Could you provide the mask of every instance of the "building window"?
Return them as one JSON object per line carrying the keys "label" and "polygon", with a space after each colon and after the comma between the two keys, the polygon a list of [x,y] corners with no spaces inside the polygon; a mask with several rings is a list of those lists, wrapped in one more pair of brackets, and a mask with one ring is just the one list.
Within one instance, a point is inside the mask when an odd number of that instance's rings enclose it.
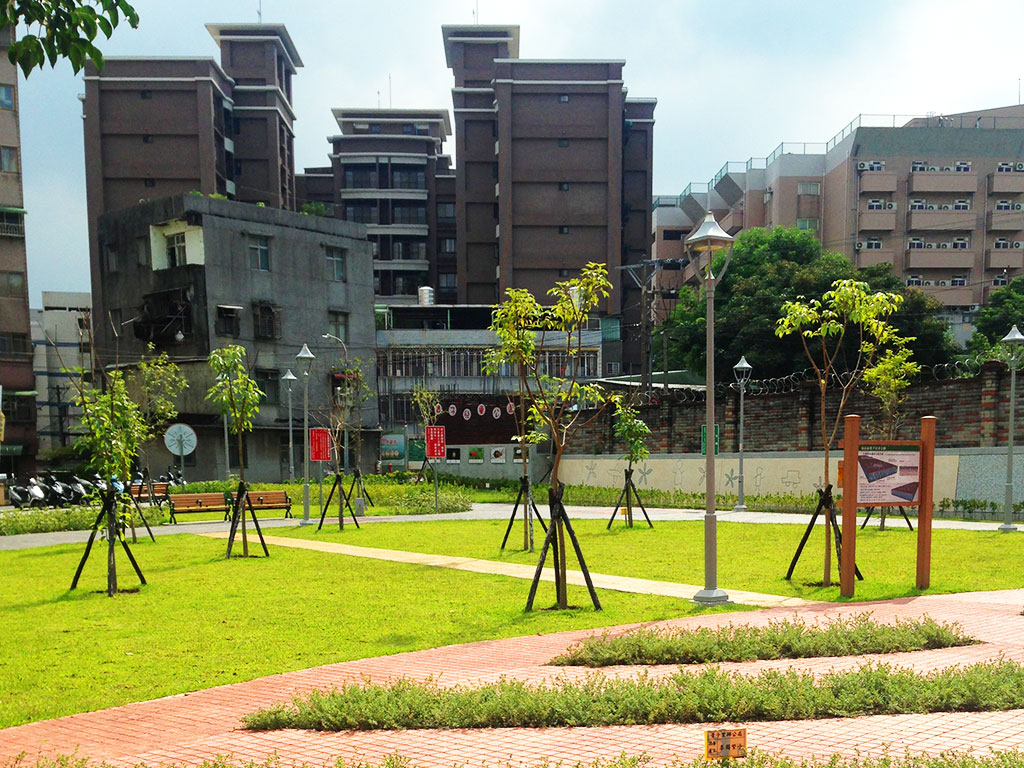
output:
{"label": "building window", "polygon": [[13,422],[31,422],[35,421],[35,402],[33,398],[29,396],[15,396],[4,397],[2,405],[2,411],[7,420]]}
{"label": "building window", "polygon": [[881,250],[882,246],[882,242],[880,238],[869,238],[864,245],[867,250]]}
{"label": "building window", "polygon": [[104,256],[104,265],[107,273],[114,273],[118,271],[118,253],[115,247],[105,243],[103,250]]}
{"label": "building window", "polygon": [[14,89],[12,85],[0,85],[0,109],[14,110]]}
{"label": "building window", "polygon": [[270,271],[270,239],[265,236],[249,236],[248,249],[249,265],[250,269],[261,271]]}
{"label": "building window", "polygon": [[797,229],[804,230],[816,231],[818,228],[819,219],[815,218],[797,218]]}
{"label": "building window", "polygon": [[1008,283],[1008,278],[1005,271],[993,279],[993,286],[1006,286]]}
{"label": "building window", "polygon": [[402,133],[408,135],[414,134],[415,130],[414,126],[411,124],[402,124]]}
{"label": "building window", "polygon": [[0,272],[0,297],[21,297],[25,295],[25,277],[23,273],[17,272]]}
{"label": "building window", "polygon": [[369,204],[350,204],[345,206],[345,220],[367,224],[377,224],[379,220],[378,206],[374,203]]}
{"label": "building window", "polygon": [[254,335],[256,339],[276,339],[281,337],[281,314],[279,309],[268,302],[253,303]]}
{"label": "building window", "polygon": [[797,187],[797,195],[807,195],[820,196],[820,182],[798,182]]}
{"label": "building window", "polygon": [[254,373],[254,378],[257,385],[263,393],[262,403],[273,405],[280,404],[279,371],[271,369],[261,369],[257,368]]}
{"label": "building window", "polygon": [[145,100],[151,100],[153,96],[152,91],[147,89],[145,89],[140,91],[140,99]]}
{"label": "building window", "polygon": [[455,253],[456,247],[456,240],[453,238],[441,238],[438,242],[438,247],[439,253],[447,255]]}
{"label": "building window", "polygon": [[664,230],[662,233],[662,239],[665,241],[680,241],[683,239],[684,231],[680,230]]}
{"label": "building window", "polygon": [[620,362],[616,361],[610,361],[606,363],[606,371],[607,375],[619,375],[621,369],[620,366]]}
{"label": "building window", "polygon": [[136,238],[136,261],[139,266],[148,266],[150,261],[149,256],[149,242],[148,238],[142,237]]}
{"label": "building window", "polygon": [[7,236],[24,237],[24,221],[23,214],[9,211],[0,211],[0,236]]}
{"label": "building window", "polygon": [[559,185],[559,189],[562,191],[568,191],[569,189],[569,183],[567,182],[561,182]]}
{"label": "building window", "polygon": [[345,169],[344,176],[344,184],[345,188],[350,189],[360,188],[367,189],[377,188],[378,184],[376,166],[368,168],[364,167],[350,167]]}
{"label": "building window", "polygon": [[927,161],[921,161],[913,161],[911,165],[911,172],[918,172],[927,171],[928,167]]}
{"label": "building window", "polygon": [[570,278],[570,270],[566,269],[559,269],[558,274],[559,278]]}
{"label": "building window", "polygon": [[994,242],[994,249],[1001,250],[1005,249],[1009,249],[1011,244],[1009,239],[1004,237],[997,237]]}
{"label": "building window", "polygon": [[220,305],[216,309],[215,331],[216,335],[233,337],[237,338],[240,334],[240,313],[243,307],[237,306]]}
{"label": "building window", "polygon": [[970,172],[972,168],[972,164],[971,161],[956,161],[954,165],[954,170],[957,172]]}
{"label": "building window", "polygon": [[144,144],[150,144],[154,143],[154,137],[150,134],[146,134],[141,137]]}
{"label": "building window", "polygon": [[454,203],[437,203],[437,218],[440,220],[451,220],[455,218],[456,212]]}
{"label": "building window", "polygon": [[348,313],[337,311],[328,311],[328,332],[340,339],[344,342],[348,343]]}
{"label": "building window", "polygon": [[925,246],[923,239],[918,237],[914,237],[909,239],[908,244],[908,249],[923,249]]}
{"label": "building window", "polygon": [[566,138],[560,138],[557,143],[558,147],[562,147],[562,148],[570,146],[569,145],[569,140]]}
{"label": "building window", "polygon": [[885,204],[883,200],[879,199],[869,199],[867,206],[867,210],[871,211],[874,210],[884,210]]}
{"label": "building window", "polygon": [[28,335],[16,333],[0,333],[0,356],[17,356],[29,354],[31,348]]}
{"label": "building window", "polygon": [[381,124],[371,124],[369,127],[369,132],[372,133],[377,134],[381,133],[382,129]]}
{"label": "building window", "polygon": [[998,173],[1006,173],[1013,172],[1014,168],[1013,163],[1009,162],[999,162],[996,169]]}
{"label": "building window", "polygon": [[1013,206],[1009,200],[999,200],[995,206],[995,210],[1012,210]]}
{"label": "building window", "polygon": [[906,279],[906,284],[909,286],[922,286],[922,280],[920,275],[908,275]]}
{"label": "building window", "polygon": [[954,202],[953,206],[953,210],[958,210],[965,211],[970,210],[970,202],[965,199],[959,199]]}
{"label": "building window", "polygon": [[424,171],[420,170],[409,170],[395,169],[392,173],[392,187],[398,189],[407,189],[426,190],[426,175]]}
{"label": "building window", "polygon": [[438,275],[438,286],[439,290],[453,290],[457,288],[456,272],[440,272]]}
{"label": "building window", "polygon": [[965,287],[967,284],[967,277],[963,275],[954,275],[951,280],[951,286],[960,287]]}
{"label": "building window", "polygon": [[560,94],[558,99],[560,103],[568,103],[569,101],[569,95],[567,94]]}
{"label": "building window", "polygon": [[167,248],[167,266],[170,268],[186,265],[186,244],[185,233],[182,232],[171,235],[166,238]]}
{"label": "building window", "polygon": [[964,250],[969,248],[969,242],[968,238],[958,237],[953,240],[952,245],[952,249],[959,249]]}
{"label": "building window", "polygon": [[565,235],[569,234],[569,227],[567,226],[561,226],[558,228],[560,236],[561,235]]}
{"label": "building window", "polygon": [[7,172],[18,173],[20,168],[17,147],[11,147],[5,146],[0,148],[0,171]]}
{"label": "building window", "polygon": [[913,211],[916,210],[925,210],[927,206],[926,200],[921,199],[912,199],[909,205],[909,209]]}
{"label": "building window", "polygon": [[[238,442],[237,438],[233,437],[229,441],[228,445],[229,459],[229,464],[231,468],[237,468],[239,463],[238,460]],[[242,434],[242,462],[244,467],[248,468],[247,443],[247,435]]]}
{"label": "building window", "polygon": [[344,282],[347,280],[346,267],[346,251],[341,248],[329,246],[325,246],[328,280],[339,282]]}
{"label": "building window", "polygon": [[147,188],[154,188],[156,185],[155,179],[151,178],[145,178],[144,181],[144,186]]}

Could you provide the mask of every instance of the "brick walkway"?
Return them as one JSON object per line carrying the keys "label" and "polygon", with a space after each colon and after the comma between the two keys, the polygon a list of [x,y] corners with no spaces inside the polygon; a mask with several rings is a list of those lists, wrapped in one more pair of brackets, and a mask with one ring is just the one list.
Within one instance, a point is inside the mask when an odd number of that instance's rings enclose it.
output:
{"label": "brick walkway", "polygon": [[[420,680],[433,676],[443,685],[470,684],[506,677],[539,682],[560,675],[572,679],[586,673],[547,667],[544,662],[593,630],[460,645],[324,666],[122,707],[0,730],[0,764],[25,751],[29,760],[38,755],[77,752],[78,756],[130,767],[140,762],[195,764],[218,755],[231,755],[238,760],[262,760],[275,751],[285,766],[294,761],[318,765],[338,759],[377,761],[397,751],[424,768],[509,761],[514,765],[536,765],[543,760],[575,762],[646,752],[656,765],[701,754],[703,725],[626,726],[595,728],[323,733],[299,731],[252,733],[240,730],[241,715],[303,693],[367,679],[380,683],[403,677]],[[1024,710],[1006,712],[884,716],[746,724],[750,746],[801,758],[813,755],[939,752],[945,750],[1024,749]],[[882,657],[889,663],[924,671],[1000,657],[1024,663],[1024,590],[908,598],[871,604],[782,607],[749,613],[698,617],[659,622],[657,626],[715,626],[733,622],[764,624],[773,619],[798,617],[810,622],[829,620],[869,610],[881,621],[929,615],[941,622],[957,621],[981,643],[975,646]],[[867,656],[721,665],[742,672],[789,667],[817,672],[860,666]],[[605,670],[608,675],[635,675],[637,669],[621,667]],[[650,674],[670,674],[676,667],[655,667]]]}

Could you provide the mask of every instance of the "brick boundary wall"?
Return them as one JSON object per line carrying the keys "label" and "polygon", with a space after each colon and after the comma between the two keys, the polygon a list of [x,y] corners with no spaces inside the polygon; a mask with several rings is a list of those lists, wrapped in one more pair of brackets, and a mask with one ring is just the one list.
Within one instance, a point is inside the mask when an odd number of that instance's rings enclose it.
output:
{"label": "brick boundary wall", "polygon": [[[974,377],[944,380],[922,379],[908,388],[902,428],[897,435],[897,439],[917,439],[921,416],[937,416],[937,448],[991,447],[1007,443],[1010,375],[1006,364],[988,361]],[[746,452],[822,450],[818,389],[814,382],[804,382],[791,392],[745,396],[744,436]],[[705,421],[705,404],[703,400],[662,403],[639,407],[640,415],[652,431],[648,444],[652,454],[700,452],[700,430]],[[613,437],[613,417],[608,412],[578,433],[569,449],[569,453],[622,454],[626,448]],[[720,424],[720,448],[723,453],[739,450],[739,392],[731,391],[716,396],[716,423]],[[844,413],[863,415],[862,436],[880,437],[881,418],[877,400],[858,390],[850,398]],[[829,390],[827,413],[833,422],[840,392]],[[1024,444],[1024,413],[1017,412],[1015,443]],[[1024,377],[1017,394],[1018,406],[1024,392]],[[833,448],[837,447],[843,431],[840,425]]]}

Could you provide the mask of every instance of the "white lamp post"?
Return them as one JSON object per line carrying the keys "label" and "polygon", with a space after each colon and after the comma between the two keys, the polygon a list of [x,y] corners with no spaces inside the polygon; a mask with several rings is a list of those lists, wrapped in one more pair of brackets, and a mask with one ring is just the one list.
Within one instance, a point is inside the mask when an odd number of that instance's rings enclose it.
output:
{"label": "white lamp post", "polygon": [[[229,482],[231,478],[230,467],[230,458],[229,437],[228,418],[227,411],[223,415],[223,428],[224,446],[225,468],[225,477]],[[222,381],[225,378],[223,374],[217,374],[218,381]]]}
{"label": "white lamp post", "polygon": [[1020,332],[1015,324],[1007,335],[1000,340],[1011,347],[1009,362],[1011,375],[1009,405],[1009,412],[1006,477],[1004,507],[1004,522],[998,529],[1003,532],[1012,532],[1017,529],[1013,524],[1013,473],[1015,418],[1015,381],[1016,369],[1019,361],[1017,349],[1024,343],[1024,335]]}
{"label": "white lamp post", "polygon": [[309,429],[308,418],[309,414],[308,401],[308,384],[310,369],[315,358],[314,354],[309,350],[308,345],[304,343],[300,351],[296,356],[296,361],[303,367],[304,403],[303,438],[304,442],[303,471],[303,516],[302,525],[311,525],[310,514],[309,462]]}
{"label": "white lamp post", "polygon": [[294,461],[293,438],[292,399],[292,383],[298,379],[296,378],[289,368],[280,380],[287,382],[288,400],[288,440],[289,454],[288,458],[289,470],[289,482],[294,484]]}
{"label": "white lamp post", "polygon": [[752,372],[752,367],[745,359],[742,355],[740,361],[732,367],[739,387],[740,399],[739,440],[739,468],[738,491],[738,502],[733,511],[746,511],[744,495],[744,469],[743,465],[744,453],[744,398],[746,386]]}
{"label": "white lamp post", "polygon": [[[715,502],[715,472],[714,429],[715,425],[714,400],[714,298],[716,284],[725,273],[732,255],[731,245],[734,239],[718,225],[712,212],[708,211],[702,224],[686,238],[686,244],[695,255],[695,263],[705,285],[706,297],[706,463],[705,561],[705,587],[694,595],[694,601],[706,605],[715,605],[728,602],[728,595],[717,586],[717,522]],[[728,253],[719,275],[713,274],[712,261],[716,252],[726,249]],[[701,259],[705,256],[707,260],[706,269],[702,269]]]}

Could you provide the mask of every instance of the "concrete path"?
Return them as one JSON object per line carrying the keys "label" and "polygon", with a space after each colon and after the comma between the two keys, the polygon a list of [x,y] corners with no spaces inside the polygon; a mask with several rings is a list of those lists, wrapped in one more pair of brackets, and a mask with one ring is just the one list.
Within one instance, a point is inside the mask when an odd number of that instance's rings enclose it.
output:
{"label": "concrete path", "polygon": [[[512,509],[511,503],[474,503],[471,511],[460,513],[390,516],[368,516],[359,520],[368,523],[408,522],[446,520],[481,520],[508,519]],[[0,536],[0,551],[87,541],[88,531],[62,532]],[[766,524],[786,524],[806,526],[812,516],[800,514],[722,510],[717,513],[720,521]],[[228,523],[222,521],[186,522],[175,525],[161,525],[153,528],[155,535],[170,535],[182,533],[203,533],[228,531]],[[699,521],[704,519],[704,510],[665,508],[648,508],[652,521]],[[933,529],[980,530],[994,531],[998,529],[1000,522],[933,520]],[[572,519],[609,519],[611,512],[610,508],[567,505],[566,510]],[[259,520],[263,528],[287,527],[299,524],[302,518],[300,514],[296,519],[268,518]],[[891,515],[887,521],[887,526],[899,528],[907,525],[898,514],[895,519]],[[319,521],[319,511],[315,507],[312,512],[314,524]],[[870,523],[871,527],[877,525],[878,515],[874,515]],[[337,517],[328,517],[328,521],[337,524]],[[634,516],[642,521],[642,515],[638,514]],[[818,525],[823,524],[823,518],[819,518]]]}
{"label": "concrete path", "polygon": [[[281,765],[333,766],[336,760],[377,763],[397,752],[422,768],[447,768],[454,765],[539,765],[542,761],[574,763],[646,753],[652,766],[691,760],[703,753],[702,731],[720,724],[629,726],[578,728],[316,732],[296,730],[253,732],[240,730],[243,715],[306,693],[369,680],[380,684],[399,679],[436,679],[440,685],[474,685],[504,677],[538,684],[558,677],[578,681],[592,672],[576,668],[552,668],[547,661],[594,631],[587,630],[475,643],[324,666],[181,695],[0,730],[0,765],[25,752],[28,760],[62,753],[121,766],[176,764],[192,766],[221,754],[239,762],[276,756]],[[1024,589],[998,592],[916,597],[870,604],[802,606],[671,620],[647,626],[696,628],[736,623],[762,625],[781,618],[827,621],[869,610],[879,622],[928,615],[941,622],[957,622],[980,643],[974,646],[872,657],[783,660],[722,664],[723,669],[751,675],[766,669],[794,669],[815,674],[858,667],[871,660],[922,672],[1001,658],[1024,663]],[[929,753],[1024,749],[1024,709],[1001,712],[964,712],[746,723],[749,746],[797,759],[838,754],[848,757]],[[619,678],[638,675],[636,667],[613,667],[602,673]],[[676,673],[677,666],[646,667],[646,674],[657,677]],[[601,631],[622,632],[634,627],[619,627]]]}
{"label": "concrete path", "polygon": [[[393,550],[287,537],[265,536],[268,545],[288,547],[349,556],[444,568],[533,580],[536,566],[463,557]],[[702,586],[602,574],[591,572],[591,578],[596,588],[624,592],[659,595],[689,600]],[[726,589],[733,603],[762,607],[805,606],[816,603],[798,598]],[[572,585],[586,586],[582,571],[567,570],[567,582]],[[553,570],[547,567],[541,576],[544,581],[553,581]],[[210,537],[226,539],[228,534],[219,532],[203,534]]]}

